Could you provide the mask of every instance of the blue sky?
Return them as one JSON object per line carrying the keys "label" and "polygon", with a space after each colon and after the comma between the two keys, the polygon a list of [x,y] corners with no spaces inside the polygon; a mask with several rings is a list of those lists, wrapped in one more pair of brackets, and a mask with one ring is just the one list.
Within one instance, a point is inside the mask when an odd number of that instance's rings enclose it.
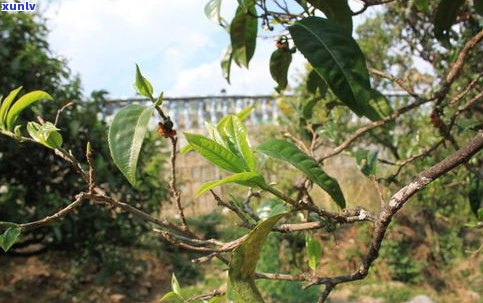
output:
{"label": "blue sky", "polygon": [[[271,94],[275,85],[270,76],[268,64],[271,53],[274,49],[275,32],[259,31],[263,39],[258,39],[256,52],[248,70],[232,66],[231,86],[221,76],[220,59],[224,49],[229,43],[229,36],[224,30],[206,18],[203,9],[208,0],[145,0],[141,1],[123,0],[51,0],[38,3],[48,20],[50,30],[49,41],[54,52],[68,60],[70,68],[81,76],[85,95],[94,90],[107,89],[111,98],[135,96],[132,86],[134,77],[135,63],[139,64],[143,73],[153,84],[155,91],[163,90],[166,96],[182,96],[215,95],[225,88],[228,94]],[[289,73],[289,85],[294,86],[304,69],[305,60],[300,53],[295,53]],[[222,16],[230,21],[237,6],[237,0],[224,0],[222,7]]]}
{"label": "blue sky", "polygon": [[[233,66],[231,86],[222,78],[219,64],[222,53],[229,42],[229,36],[222,28],[213,23],[205,17],[203,10],[207,1],[195,0],[169,1],[165,0],[145,0],[141,1],[123,0],[64,0],[41,3],[41,9],[49,19],[48,23],[51,30],[49,41],[55,53],[67,59],[73,72],[80,74],[85,93],[89,94],[92,90],[107,89],[110,93],[110,97],[134,97],[132,85],[134,77],[134,67],[137,62],[146,77],[152,82],[155,89],[163,90],[167,96],[187,96],[219,94],[221,89],[226,89],[228,94],[271,94],[275,85],[269,74],[268,64],[271,52],[275,49],[273,37],[258,40],[257,50],[248,70]],[[298,53],[294,59],[290,74],[291,81],[303,68],[305,59]],[[223,16],[230,20],[236,8],[236,0],[228,0],[223,3]],[[274,35],[269,32],[259,32],[263,35]]]}

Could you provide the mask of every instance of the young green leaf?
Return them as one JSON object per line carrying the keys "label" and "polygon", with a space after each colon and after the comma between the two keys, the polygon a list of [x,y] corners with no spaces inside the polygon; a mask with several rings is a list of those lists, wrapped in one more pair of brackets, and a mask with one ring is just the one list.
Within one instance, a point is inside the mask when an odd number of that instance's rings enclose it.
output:
{"label": "young green leaf", "polygon": [[306,236],[305,240],[308,259],[308,263],[310,268],[315,271],[316,270],[320,263],[320,259],[322,255],[322,251],[321,247],[320,242],[315,239],[308,234],[306,234]]}
{"label": "young green leaf", "polygon": [[244,242],[232,252],[231,260],[229,266],[229,287],[235,302],[265,303],[260,293],[255,284],[255,273],[256,265],[260,256],[260,253],[264,243],[273,226],[286,214],[282,213],[267,219],[258,224],[248,235]]}
{"label": "young green leaf", "polygon": [[436,39],[443,42],[449,42],[449,34],[452,26],[456,21],[459,12],[462,5],[464,4],[465,0],[441,0],[437,8],[434,21],[434,31]]}
{"label": "young green leaf", "polygon": [[243,173],[238,173],[227,177],[221,180],[217,180],[208,182],[202,185],[196,194],[196,197],[198,197],[205,192],[209,190],[224,184],[231,183],[236,183],[241,185],[250,187],[263,186],[265,185],[265,181],[263,177],[259,174],[254,172],[241,172]]}
{"label": "young green leaf", "polygon": [[6,119],[6,128],[9,130],[13,130],[16,120],[20,113],[27,107],[36,102],[43,100],[53,100],[53,98],[47,93],[43,91],[37,90],[39,91],[33,91],[26,94],[19,98],[11,107],[8,111]]}
{"label": "young green leaf", "polygon": [[307,0],[311,4],[317,9],[323,12],[326,16],[329,19],[340,25],[340,26],[346,30],[349,35],[352,33],[353,26],[352,17],[352,12],[350,8],[347,0]]}
{"label": "young green leaf", "polygon": [[323,18],[317,17],[309,17],[296,22],[289,29],[297,49],[299,49],[316,71],[326,82],[336,96],[356,114],[367,116],[372,114],[374,110],[369,104],[370,94],[370,84],[368,72],[363,54],[359,47],[353,38],[345,32],[343,28],[332,22]]}
{"label": "young green leaf", "polygon": [[324,172],[317,162],[311,157],[307,155],[291,142],[277,139],[271,139],[259,145],[256,150],[270,157],[286,161],[301,171],[315,183],[321,187],[325,191],[329,194],[339,207],[345,208],[346,204],[342,191],[337,181]]}
{"label": "young green leaf", "polygon": [[231,66],[233,58],[233,53],[231,45],[225,49],[221,62],[222,74],[224,79],[230,84],[230,80]]}
{"label": "young green leaf", "polygon": [[135,80],[134,87],[138,94],[139,94],[148,98],[154,102],[155,102],[153,96],[153,88],[150,82],[142,75],[138,65],[136,63],[136,75]]}
{"label": "young green leaf", "polygon": [[179,296],[179,295],[172,291],[171,291],[167,293],[160,299],[160,302],[177,303],[181,303],[183,302],[183,298]]}
{"label": "young green leaf", "polygon": [[149,122],[154,110],[154,106],[129,105],[122,108],[115,116],[109,129],[108,139],[111,156],[115,164],[133,186],[137,187],[136,170],[139,156],[141,149],[148,127]]}
{"label": "young green leaf", "polygon": [[292,53],[288,50],[281,48],[279,48],[272,53],[270,60],[270,73],[273,80],[279,85],[274,89],[278,92],[284,91],[287,86],[288,82],[287,78],[288,72],[289,67],[292,60]]}
{"label": "young green leaf", "polygon": [[18,227],[8,227],[2,235],[0,235],[0,245],[4,251],[5,252],[7,252],[16,241],[20,235],[22,230]]}
{"label": "young green leaf", "polygon": [[29,134],[34,140],[47,147],[52,149],[56,149],[61,147],[63,140],[58,128],[50,122],[47,122],[41,125],[41,124],[32,121],[27,123],[27,130]]}
{"label": "young green leaf", "polygon": [[0,107],[0,128],[6,128],[6,122],[8,110],[9,110],[13,101],[16,97],[22,88],[22,86],[20,86],[9,93],[9,94],[3,101]]}
{"label": "young green leaf", "polygon": [[236,14],[230,25],[230,34],[233,58],[237,64],[248,68],[251,59],[255,51],[258,26],[258,20],[256,16],[256,10],[254,6],[248,8],[248,12],[241,7],[237,8]]}
{"label": "young green leaf", "polygon": [[248,118],[255,107],[252,105],[246,107],[238,113],[235,114],[240,120],[242,122]]}
{"label": "young green leaf", "polygon": [[185,136],[190,145],[201,155],[206,159],[217,166],[230,172],[237,173],[244,171],[244,164],[243,160],[238,157],[231,151],[214,141],[210,139],[200,135],[195,134],[185,133]]}
{"label": "young green leaf", "polygon": [[248,171],[255,171],[256,167],[256,160],[252,150],[249,144],[247,135],[247,131],[245,127],[238,117],[234,115],[229,115],[226,120],[223,124],[223,133],[221,133],[231,150],[241,158],[244,160],[245,166]]}
{"label": "young green leaf", "polygon": [[171,283],[172,291],[179,296],[182,297],[181,290],[179,283],[174,273],[173,272]]}

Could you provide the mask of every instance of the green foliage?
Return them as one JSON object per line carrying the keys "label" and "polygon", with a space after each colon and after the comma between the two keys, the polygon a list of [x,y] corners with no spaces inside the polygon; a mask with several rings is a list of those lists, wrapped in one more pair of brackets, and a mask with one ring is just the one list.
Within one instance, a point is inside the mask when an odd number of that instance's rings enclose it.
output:
{"label": "green foliage", "polygon": [[316,71],[327,83],[336,96],[353,111],[357,114],[366,116],[371,119],[378,115],[369,104],[370,94],[370,87],[369,76],[363,55],[359,47],[352,37],[345,32],[341,27],[325,19],[317,17],[309,17],[296,22],[289,30],[296,46],[307,59]]}
{"label": "green foliage", "polygon": [[278,85],[275,89],[277,92],[281,92],[286,88],[288,83],[287,76],[289,67],[292,60],[292,54],[287,44],[287,47],[282,47],[275,50],[272,54],[270,60],[270,73],[274,81],[276,81]]}
{"label": "green foliage", "polygon": [[154,102],[153,93],[153,88],[150,82],[142,75],[138,65],[136,63],[136,73],[134,87],[136,89],[137,93],[148,98]]}
{"label": "green foliage", "polygon": [[374,176],[376,173],[377,162],[378,150],[368,150],[362,149],[355,152],[355,156],[357,164],[362,173],[367,176]]}
{"label": "green foliage", "polygon": [[0,236],[0,247],[5,251],[3,252],[7,252],[17,240],[21,233],[21,229],[18,227],[8,227]]}
{"label": "green foliage", "polygon": [[233,174],[221,180],[208,182],[202,185],[196,194],[196,196],[199,196],[205,192],[221,185],[229,183],[235,183],[246,186],[251,187],[255,187],[259,186],[261,187],[266,186],[265,180],[260,174],[253,172],[243,172],[241,173]]}
{"label": "green foliage", "polygon": [[464,4],[465,0],[441,0],[436,11],[434,22],[434,33],[436,38],[441,41],[449,42],[449,36],[451,27],[456,21],[461,6]]}
{"label": "green foliage", "polygon": [[128,105],[120,110],[115,116],[113,121],[109,129],[109,147],[112,159],[119,169],[134,187],[138,187],[137,176],[136,178],[138,160],[141,149],[148,127],[149,122],[153,114],[154,110],[154,106]]}
{"label": "green foliage", "polygon": [[303,152],[294,144],[288,141],[276,139],[272,139],[261,144],[257,147],[257,151],[274,158],[286,161],[288,162],[301,171],[315,183],[318,185],[329,194],[339,207],[344,208],[346,207],[345,199],[338,183],[335,179],[326,174],[315,160]]}
{"label": "green foliage", "polygon": [[317,269],[320,263],[320,259],[322,255],[322,249],[319,241],[315,239],[310,235],[306,233],[306,248],[308,259],[308,264],[310,268],[314,271]]}
{"label": "green foliage", "polygon": [[225,49],[221,62],[220,62],[222,70],[222,75],[230,85],[230,80],[231,64],[233,59],[233,55],[232,46],[230,45]]}
{"label": "green foliage", "polygon": [[28,122],[27,126],[27,130],[29,134],[34,140],[47,147],[52,149],[56,149],[61,147],[63,140],[58,128],[50,122],[47,122],[41,125],[41,124],[34,122]]}
{"label": "green foliage", "polygon": [[256,226],[248,235],[243,244],[236,248],[232,253],[229,272],[229,286],[233,294],[235,302],[259,302],[264,303],[260,293],[255,284],[255,271],[262,247],[268,235],[272,228],[285,214],[279,214],[263,221]]}
{"label": "green foliage", "polygon": [[230,25],[230,33],[232,52],[233,59],[237,65],[248,68],[250,60],[253,56],[256,47],[256,43],[258,27],[258,20],[256,17],[256,11],[254,2],[244,9],[241,5],[237,10],[236,14]]}
{"label": "green foliage", "polygon": [[245,170],[245,166],[243,160],[241,159],[231,151],[214,141],[201,135],[185,133],[185,136],[191,147],[195,150],[206,159],[215,165],[230,172],[237,173],[243,172]]}

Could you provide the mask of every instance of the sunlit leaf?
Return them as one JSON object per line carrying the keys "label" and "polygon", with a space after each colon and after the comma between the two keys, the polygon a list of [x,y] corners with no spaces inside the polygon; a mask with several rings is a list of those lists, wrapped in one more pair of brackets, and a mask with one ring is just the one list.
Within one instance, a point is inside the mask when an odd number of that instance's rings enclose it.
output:
{"label": "sunlit leaf", "polygon": [[15,102],[13,104],[8,111],[6,119],[6,128],[9,130],[13,130],[15,122],[22,111],[33,103],[44,100],[53,100],[53,98],[47,93],[43,91],[37,90],[38,91],[33,91],[26,94],[21,97]]}
{"label": "sunlit leaf", "polygon": [[36,141],[49,148],[54,149],[61,147],[63,140],[58,128],[50,122],[47,122],[42,125],[36,122],[27,122],[27,130],[30,136]]}
{"label": "sunlit leaf", "polygon": [[142,75],[138,65],[136,63],[136,75],[135,79],[134,88],[136,89],[137,93],[150,99],[150,100],[154,100],[153,95],[153,88],[150,82]]}
{"label": "sunlit leaf", "polygon": [[6,122],[8,110],[10,109],[11,105],[18,94],[22,88],[22,86],[20,86],[9,93],[9,94],[3,101],[0,107],[0,128],[6,128]]}
{"label": "sunlit leaf", "polygon": [[318,163],[311,157],[307,155],[291,142],[278,139],[271,139],[259,145],[256,150],[270,157],[286,161],[291,164],[303,173],[330,195],[339,207],[344,208],[346,203],[341,189],[337,181],[324,172]]}
{"label": "sunlit leaf", "polygon": [[221,180],[211,181],[206,183],[202,185],[196,194],[196,197],[200,196],[200,195],[209,190],[227,183],[236,183],[241,185],[250,187],[263,186],[265,185],[265,181],[263,177],[259,174],[254,172],[244,172],[231,175]]}
{"label": "sunlit leaf", "polygon": [[235,173],[243,172],[245,167],[243,160],[241,159],[231,151],[214,141],[210,139],[200,135],[195,134],[185,133],[185,136],[190,145],[201,155],[206,159],[217,166],[228,171]]}
{"label": "sunlit leaf", "polygon": [[172,291],[167,293],[160,299],[160,302],[175,303],[181,303],[183,302],[183,298],[178,295]]}
{"label": "sunlit leaf", "polygon": [[148,127],[149,122],[154,110],[153,106],[129,105],[122,108],[115,116],[109,129],[109,133],[108,137],[111,156],[115,164],[133,186],[138,186],[136,176],[138,159],[141,149]]}
{"label": "sunlit leaf", "polygon": [[223,135],[227,136],[224,138],[228,145],[239,157],[243,159],[245,166],[248,171],[254,171],[256,168],[256,160],[253,152],[249,144],[248,140],[246,127],[242,123],[238,117],[234,115],[229,115],[223,125]]}
{"label": "sunlit leaf", "polygon": [[359,168],[364,175],[368,176],[375,175],[376,171],[377,163],[378,150],[366,150],[362,149],[355,152],[356,161]]}

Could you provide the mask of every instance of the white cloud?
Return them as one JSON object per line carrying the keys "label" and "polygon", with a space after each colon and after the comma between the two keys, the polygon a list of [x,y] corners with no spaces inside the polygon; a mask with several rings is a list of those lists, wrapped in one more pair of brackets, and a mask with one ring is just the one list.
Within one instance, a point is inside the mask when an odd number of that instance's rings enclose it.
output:
{"label": "white cloud", "polygon": [[[194,0],[172,1],[146,0],[141,1],[123,0],[66,0],[57,2],[51,2],[43,7],[52,30],[49,39],[52,47],[56,53],[67,58],[73,71],[80,74],[87,94],[93,90],[107,89],[113,97],[133,96],[134,63],[138,63],[143,72],[156,88],[164,90],[167,96],[204,95],[217,94],[224,87],[228,93],[239,94],[268,94],[272,92],[275,85],[270,76],[268,66],[270,55],[274,48],[273,41],[259,40],[255,56],[250,64],[250,70],[243,70],[232,64],[232,86],[228,85],[222,77],[219,62],[222,51],[229,42],[228,34],[206,18],[203,11],[206,1]],[[236,7],[236,1],[223,2],[223,16],[229,20]],[[290,70],[300,69],[303,61],[299,54],[294,61]]]}

